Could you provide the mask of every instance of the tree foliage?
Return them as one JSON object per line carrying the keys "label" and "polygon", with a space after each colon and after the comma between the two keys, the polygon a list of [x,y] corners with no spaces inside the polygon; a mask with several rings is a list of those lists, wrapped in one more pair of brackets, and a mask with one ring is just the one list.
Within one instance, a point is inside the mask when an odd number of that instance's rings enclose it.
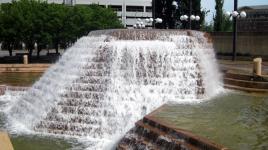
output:
{"label": "tree foliage", "polygon": [[31,57],[34,48],[34,44],[37,43],[38,45],[38,55],[42,48],[44,48],[48,45],[53,46],[57,50],[59,44],[64,47],[66,47],[74,42],[82,36],[87,35],[90,31],[100,29],[117,28],[121,28],[122,26],[115,13],[110,9],[103,8],[99,6],[95,5],[89,5],[85,6],[81,5],[72,6],[68,6],[61,4],[49,4],[45,1],[31,0],[20,0],[18,1],[14,1],[10,4],[2,4],[0,7],[0,41],[2,41],[7,49],[11,51],[9,55],[12,55],[12,48],[16,45],[21,45],[22,42],[25,43]]}
{"label": "tree foliage", "polygon": [[[162,18],[164,23],[155,25],[159,28],[168,28],[172,29],[177,28],[189,28],[189,22],[181,21],[180,18],[181,15],[190,15],[190,1],[188,0],[175,0],[177,3],[178,4],[178,8],[176,9],[172,4],[174,0],[155,0],[156,11],[155,12],[156,17]],[[201,1],[199,0],[192,0],[192,6],[191,4],[192,10],[192,15],[197,15],[201,17],[200,21],[196,22],[197,21],[192,21],[191,28],[194,29],[200,29],[200,25],[204,20],[205,16],[205,12],[201,10]]]}
{"label": "tree foliage", "polygon": [[216,4],[216,6],[215,4],[216,14],[214,18],[214,31],[231,31],[232,29],[232,22],[229,17],[224,15],[223,4],[224,6],[224,0],[215,0]]}

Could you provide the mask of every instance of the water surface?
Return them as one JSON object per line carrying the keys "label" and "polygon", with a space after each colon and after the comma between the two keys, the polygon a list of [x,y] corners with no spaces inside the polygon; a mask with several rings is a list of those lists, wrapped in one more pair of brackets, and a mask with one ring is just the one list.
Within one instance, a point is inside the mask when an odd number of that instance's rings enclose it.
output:
{"label": "water surface", "polygon": [[268,98],[263,96],[254,96],[244,95],[236,93],[237,94],[227,94],[199,104],[190,104],[170,105],[164,108],[164,110],[156,114],[157,118],[169,123],[173,124],[179,128],[186,129],[223,145],[229,148],[237,150],[263,150],[268,149]]}
{"label": "water surface", "polygon": [[36,81],[40,78],[43,73],[0,73],[0,85],[2,84],[6,85],[19,86],[30,86]]}

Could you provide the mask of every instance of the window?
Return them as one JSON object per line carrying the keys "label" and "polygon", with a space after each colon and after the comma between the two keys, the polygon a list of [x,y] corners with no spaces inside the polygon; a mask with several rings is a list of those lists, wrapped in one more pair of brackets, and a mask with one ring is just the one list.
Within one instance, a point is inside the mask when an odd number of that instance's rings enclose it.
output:
{"label": "window", "polygon": [[122,6],[120,5],[110,5],[109,8],[113,9],[115,11],[122,11]]}
{"label": "window", "polygon": [[131,12],[143,12],[144,10],[143,6],[127,6],[126,9],[126,11]]}
{"label": "window", "polygon": [[152,12],[152,7],[150,6],[146,6],[146,12]]}

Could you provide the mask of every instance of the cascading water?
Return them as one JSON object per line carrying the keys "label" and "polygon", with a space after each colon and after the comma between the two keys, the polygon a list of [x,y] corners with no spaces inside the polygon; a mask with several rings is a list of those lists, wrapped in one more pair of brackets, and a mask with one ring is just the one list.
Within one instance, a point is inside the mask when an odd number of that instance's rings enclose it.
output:
{"label": "cascading water", "polygon": [[[36,132],[85,137],[91,140],[93,144],[88,149],[106,149],[126,133],[129,129],[133,127],[135,122],[161,105],[169,101],[179,102],[183,101],[194,102],[215,95],[222,86],[219,73],[215,61],[212,45],[208,43],[204,33],[191,31],[137,30],[109,30],[92,32],[88,37],[83,37],[72,47],[67,50],[58,63],[49,69],[38,82],[14,103],[8,112],[10,120],[14,123]],[[213,84],[211,81],[213,77]]]}

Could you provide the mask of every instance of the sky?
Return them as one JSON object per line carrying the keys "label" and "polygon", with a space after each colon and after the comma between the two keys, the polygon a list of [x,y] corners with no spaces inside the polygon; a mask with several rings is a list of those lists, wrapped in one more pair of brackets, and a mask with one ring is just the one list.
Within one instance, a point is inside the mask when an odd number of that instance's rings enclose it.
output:
{"label": "sky", "polygon": [[[201,2],[202,8],[206,8],[207,10],[211,10],[210,11],[206,18],[206,22],[211,22],[213,17],[213,14],[215,14],[215,0],[201,0]],[[268,0],[238,0],[238,7],[244,6],[259,5],[268,5]],[[234,0],[224,0],[224,10],[228,11],[232,11],[233,9]]]}

